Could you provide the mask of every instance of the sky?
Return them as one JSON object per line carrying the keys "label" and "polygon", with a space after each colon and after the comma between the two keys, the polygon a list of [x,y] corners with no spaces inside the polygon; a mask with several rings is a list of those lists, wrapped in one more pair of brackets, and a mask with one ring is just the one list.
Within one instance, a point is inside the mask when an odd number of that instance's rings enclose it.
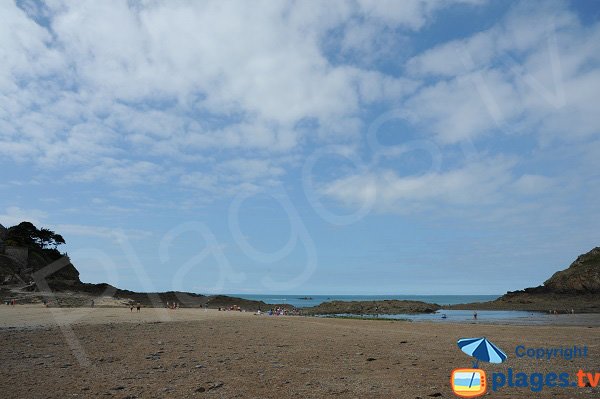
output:
{"label": "sky", "polygon": [[25,220],[56,230],[67,240],[66,251],[86,282],[104,282],[137,291],[183,290],[202,293],[405,294],[497,294],[540,284],[600,242],[600,1],[491,2],[480,0],[434,1],[65,1],[0,1],[0,223],[8,227]]}

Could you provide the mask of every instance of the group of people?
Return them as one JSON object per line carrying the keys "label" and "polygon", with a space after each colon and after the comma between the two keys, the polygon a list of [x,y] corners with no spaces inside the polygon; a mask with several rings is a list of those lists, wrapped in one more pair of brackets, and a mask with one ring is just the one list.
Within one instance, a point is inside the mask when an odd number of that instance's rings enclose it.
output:
{"label": "group of people", "polygon": [[235,311],[242,312],[243,310],[237,305],[231,305],[233,306],[223,307],[218,307],[218,311]]}
{"label": "group of people", "polygon": [[287,316],[288,314],[288,310],[284,308],[280,307],[276,307],[275,309],[271,309],[266,313],[269,315],[283,316]]}
{"label": "group of people", "polygon": [[551,309],[550,311],[549,309],[549,314],[552,314],[556,315],[560,313],[571,314],[575,314],[574,308],[569,311],[568,309],[563,312],[559,311],[555,309]]}
{"label": "group of people", "polygon": [[179,309],[179,303],[175,302],[171,302],[167,301],[166,304],[166,308],[174,310]]}
{"label": "group of people", "polygon": [[[275,307],[277,308],[272,308],[270,309],[266,312],[265,313],[270,316],[281,316],[296,315],[300,315],[300,311],[297,309],[293,308],[290,310],[286,308],[282,307]],[[260,309],[255,314],[259,315],[263,314]]]}
{"label": "group of people", "polygon": [[134,306],[137,310],[137,312],[140,312],[141,308],[141,307],[140,303],[135,304],[135,307],[133,303],[130,303],[129,308],[130,306],[130,312],[133,312]]}
{"label": "group of people", "polygon": [[12,298],[14,299],[8,299],[4,300],[5,305],[9,306],[13,306],[16,305],[16,299]]}

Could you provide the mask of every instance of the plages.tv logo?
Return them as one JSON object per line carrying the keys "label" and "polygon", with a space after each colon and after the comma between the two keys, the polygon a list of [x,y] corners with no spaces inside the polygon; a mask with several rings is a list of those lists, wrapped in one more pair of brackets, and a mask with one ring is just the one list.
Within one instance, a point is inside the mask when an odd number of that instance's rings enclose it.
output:
{"label": "plages.tv logo", "polygon": [[474,358],[472,368],[458,368],[453,370],[451,376],[451,386],[454,393],[458,396],[466,398],[470,398],[480,396],[486,393],[488,383],[485,371],[478,367],[480,361],[495,363],[501,363],[508,357],[502,350],[484,337],[478,338],[467,338],[459,339],[457,343],[459,348],[468,355]]}

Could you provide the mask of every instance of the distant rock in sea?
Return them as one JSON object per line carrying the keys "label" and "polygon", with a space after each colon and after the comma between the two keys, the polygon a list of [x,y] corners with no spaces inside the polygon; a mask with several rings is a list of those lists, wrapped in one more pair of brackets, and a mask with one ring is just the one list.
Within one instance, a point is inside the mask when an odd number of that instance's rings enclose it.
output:
{"label": "distant rock in sea", "polygon": [[439,305],[420,301],[398,300],[380,300],[378,301],[338,301],[324,302],[316,306],[308,308],[303,308],[303,314],[309,315],[330,314],[350,314],[354,315],[369,314],[404,314],[427,313],[432,313],[441,308]]}

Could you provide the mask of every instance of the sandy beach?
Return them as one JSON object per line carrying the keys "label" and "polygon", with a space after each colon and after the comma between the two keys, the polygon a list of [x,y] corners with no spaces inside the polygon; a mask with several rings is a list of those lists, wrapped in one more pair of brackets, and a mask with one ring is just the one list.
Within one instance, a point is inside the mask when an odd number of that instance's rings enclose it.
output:
{"label": "sandy beach", "polygon": [[[291,317],[259,316],[247,313],[194,309],[143,309],[139,313],[120,308],[47,309],[40,306],[22,306],[0,307],[0,361],[3,366],[0,371],[4,398],[54,398],[77,397],[152,398],[401,398],[455,397],[449,385],[449,375],[454,368],[471,366],[471,359],[457,348],[456,339],[463,337],[486,336],[506,351],[509,357],[503,365],[486,364],[481,367],[489,374],[510,368],[527,373],[569,372],[574,375],[579,369],[598,371],[600,344],[599,318],[583,320],[579,326],[535,326],[468,324],[413,323],[401,321],[355,320]],[[540,360],[515,357],[515,348],[518,344],[528,347],[554,347],[584,345],[588,347],[587,358]],[[600,392],[599,388],[547,388],[533,395],[529,388],[512,388],[490,392],[495,397],[535,396],[552,397],[594,397]]]}

